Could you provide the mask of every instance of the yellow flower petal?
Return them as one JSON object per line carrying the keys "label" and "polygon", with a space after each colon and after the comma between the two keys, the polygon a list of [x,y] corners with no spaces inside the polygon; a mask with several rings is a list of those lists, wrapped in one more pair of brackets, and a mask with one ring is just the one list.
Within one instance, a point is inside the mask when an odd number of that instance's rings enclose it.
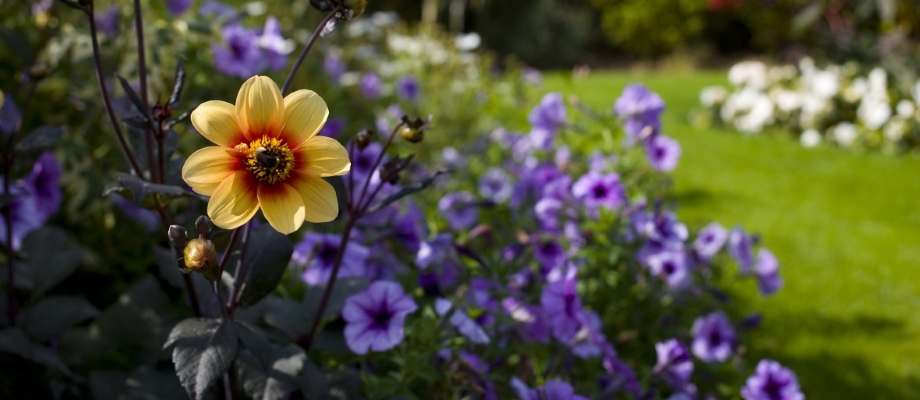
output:
{"label": "yellow flower petal", "polygon": [[302,175],[291,182],[302,197],[305,210],[305,220],[314,223],[328,222],[334,220],[338,214],[338,202],[334,188],[328,183],[321,178],[313,176]]}
{"label": "yellow flower petal", "polygon": [[314,92],[309,90],[299,90],[284,97],[284,134],[291,147],[295,148],[312,138],[320,130],[327,120],[329,113],[328,108],[324,100]]}
{"label": "yellow flower petal", "polygon": [[182,171],[182,178],[195,192],[209,197],[217,188],[220,183],[240,168],[240,163],[234,156],[232,151],[219,146],[210,146],[201,149],[192,154],[187,160],[183,166]]}
{"label": "yellow flower petal", "polygon": [[234,229],[249,221],[259,209],[259,204],[257,196],[257,186],[248,171],[238,171],[226,178],[214,191],[208,204],[207,212],[215,226],[225,229]]}
{"label": "yellow flower petal", "polygon": [[237,121],[235,107],[227,102],[214,100],[206,102],[198,106],[192,113],[190,118],[193,125],[198,132],[207,139],[213,143],[222,146],[231,148],[242,142],[245,138],[241,130]]}
{"label": "yellow flower petal", "polygon": [[316,136],[305,143],[298,151],[301,157],[305,159],[305,166],[299,169],[309,175],[324,177],[343,175],[350,171],[351,163],[346,149],[337,140],[323,136]]}
{"label": "yellow flower petal", "polygon": [[281,183],[274,185],[260,185],[258,191],[258,198],[265,217],[271,226],[283,234],[289,234],[300,228],[305,218],[305,209],[302,197],[297,190],[285,183]]}
{"label": "yellow flower petal", "polygon": [[251,140],[267,135],[275,138],[282,128],[284,113],[284,102],[279,88],[270,78],[262,76],[254,76],[245,82],[239,91],[236,103],[236,113],[240,126]]}

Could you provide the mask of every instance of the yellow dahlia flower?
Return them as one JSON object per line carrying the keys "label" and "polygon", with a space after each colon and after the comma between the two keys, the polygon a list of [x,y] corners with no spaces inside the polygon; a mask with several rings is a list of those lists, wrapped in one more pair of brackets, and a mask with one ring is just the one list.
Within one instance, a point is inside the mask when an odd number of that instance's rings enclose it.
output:
{"label": "yellow dahlia flower", "polygon": [[317,135],[328,116],[328,108],[323,99],[311,90],[299,90],[282,98],[279,88],[269,77],[255,76],[246,81],[239,91],[235,106],[223,101],[207,101],[191,113],[191,123],[204,137],[217,145],[198,150],[189,157],[182,169],[182,178],[195,192],[210,197],[207,212],[214,224],[225,229],[237,228],[251,219],[260,208],[268,222],[279,232],[286,234],[296,231],[305,220],[316,223],[332,221],[339,214],[335,189],[321,178],[346,174],[351,166],[347,151],[337,140]]}

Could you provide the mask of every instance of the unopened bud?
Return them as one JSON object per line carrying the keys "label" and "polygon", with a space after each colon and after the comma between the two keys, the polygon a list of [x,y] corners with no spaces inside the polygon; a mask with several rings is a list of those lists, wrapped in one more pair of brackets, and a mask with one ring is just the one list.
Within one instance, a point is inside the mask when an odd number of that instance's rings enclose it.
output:
{"label": "unopened bud", "polygon": [[199,238],[204,238],[208,236],[212,228],[212,224],[209,218],[206,215],[202,215],[197,218],[195,225]]}
{"label": "unopened bud", "polygon": [[187,268],[193,271],[201,273],[209,280],[213,281],[218,279],[220,272],[218,266],[217,252],[215,247],[211,241],[206,239],[191,239],[183,251],[184,261]]}
{"label": "unopened bud", "polygon": [[187,232],[185,228],[181,226],[177,225],[170,225],[168,229],[168,236],[169,240],[175,249],[181,249],[185,248],[188,242]]}
{"label": "unopened bud", "polygon": [[380,169],[380,179],[384,182],[394,185],[398,183],[400,178],[400,173],[410,165],[415,155],[411,155],[405,158],[403,158],[398,156],[387,161]]}
{"label": "unopened bud", "polygon": [[400,135],[405,139],[410,142],[414,143],[418,143],[422,141],[424,137],[424,131],[419,129],[415,129],[409,126],[405,126],[400,129]]}
{"label": "unopened bud", "polygon": [[343,2],[346,8],[351,12],[349,16],[349,20],[356,17],[360,15],[364,12],[366,6],[367,0],[344,0]]}
{"label": "unopened bud", "polygon": [[355,142],[359,149],[363,149],[369,145],[372,139],[372,132],[367,129],[363,129],[357,133],[355,138]]}
{"label": "unopened bud", "polygon": [[40,63],[36,64],[29,68],[28,73],[30,80],[34,82],[44,79],[48,74],[48,69],[46,65]]}

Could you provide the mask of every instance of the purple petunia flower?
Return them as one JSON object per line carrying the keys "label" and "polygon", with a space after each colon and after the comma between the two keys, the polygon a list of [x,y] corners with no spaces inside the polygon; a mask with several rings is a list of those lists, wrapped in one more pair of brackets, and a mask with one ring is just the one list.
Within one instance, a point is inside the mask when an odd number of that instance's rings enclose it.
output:
{"label": "purple petunia flower", "polygon": [[617,357],[608,356],[604,358],[603,367],[609,376],[604,386],[606,391],[616,392],[623,391],[633,394],[636,398],[640,397],[641,392],[639,382],[633,370]]}
{"label": "purple petunia flower", "polygon": [[112,5],[100,14],[96,14],[95,21],[99,29],[108,37],[114,37],[118,35],[118,28],[120,16],[120,8],[116,5]]}
{"label": "purple petunia flower", "polygon": [[779,275],[779,263],[773,253],[766,249],[761,248],[758,253],[758,258],[753,270],[755,276],[757,277],[759,290],[765,296],[773,294],[781,288],[783,284],[783,280]]}
{"label": "purple petunia flower", "polygon": [[546,231],[553,232],[558,231],[560,224],[560,217],[563,213],[564,203],[556,198],[547,197],[540,200],[534,205],[534,212],[539,222],[542,229]]}
{"label": "purple petunia flower", "polygon": [[[12,210],[12,243],[15,250],[19,249],[22,239],[30,232],[42,226],[59,210],[61,202],[60,180],[61,170],[52,153],[44,153],[36,161],[29,175],[11,185],[9,194],[13,196],[10,206]],[[0,242],[6,243],[7,237],[7,222],[6,218],[0,218]],[[0,193],[6,193],[0,185]]]}
{"label": "purple petunia flower", "polygon": [[727,240],[728,234],[727,230],[718,223],[712,222],[701,230],[693,244],[693,247],[699,259],[703,261],[708,261],[720,250]]}
{"label": "purple petunia flower", "polygon": [[451,229],[458,231],[471,228],[478,222],[479,214],[477,207],[474,203],[475,199],[473,195],[465,191],[457,191],[459,192],[448,193],[439,200],[438,205],[438,210],[447,221]]}
{"label": "purple petunia flower", "polygon": [[394,218],[391,231],[392,237],[404,246],[408,250],[412,252],[418,252],[424,237],[427,236],[427,230],[423,213],[415,203],[409,202],[405,213]]}
{"label": "purple petunia flower", "polygon": [[192,4],[192,0],[167,0],[167,8],[170,13],[174,16],[178,16],[182,14],[188,10]]}
{"label": "purple petunia flower", "polygon": [[511,380],[511,387],[520,400],[588,400],[588,398],[580,395],[575,394],[574,388],[569,383],[554,379],[547,381],[543,388],[530,388],[519,379],[515,377]]}
{"label": "purple petunia flower", "polygon": [[577,357],[584,359],[606,355],[607,356],[616,356],[616,353],[612,346],[608,343],[602,329],[602,322],[598,314],[592,311],[583,311],[579,316],[581,327],[577,333],[575,339],[572,343],[572,353]]}
{"label": "purple petunia flower", "polygon": [[561,342],[568,343],[573,340],[580,326],[579,315],[582,311],[582,303],[576,291],[576,280],[574,276],[569,276],[548,284],[541,294],[541,304],[551,324],[553,336]]}
{"label": "purple petunia flower", "polygon": [[653,168],[658,171],[667,172],[671,171],[675,169],[679,160],[681,153],[681,148],[679,144],[676,140],[660,134],[656,134],[645,142],[646,155]]}
{"label": "purple petunia flower", "polygon": [[655,275],[661,278],[673,289],[679,289],[687,286],[690,280],[689,271],[689,266],[687,260],[686,253],[681,250],[674,250],[667,249],[651,255],[646,260],[651,271]]}
{"label": "purple petunia flower", "polygon": [[412,298],[404,294],[403,288],[397,283],[386,281],[378,281],[373,283],[365,290],[355,294],[346,299],[341,315],[347,324],[344,331],[347,346],[357,354],[365,354],[369,351],[387,351],[402,342],[404,335],[404,322],[407,315],[417,310],[417,305]]}
{"label": "purple petunia flower", "polygon": [[228,21],[237,17],[238,13],[232,6],[215,0],[207,0],[199,8],[199,14],[206,17],[212,15],[216,18],[223,19]]}
{"label": "purple petunia flower", "polygon": [[255,31],[236,24],[230,24],[223,28],[222,35],[227,46],[226,48],[217,44],[212,44],[215,66],[221,73],[242,78],[248,78],[259,73],[264,70],[266,61],[258,45],[259,37]]}
{"label": "purple petunia flower", "polygon": [[484,174],[479,183],[479,191],[480,195],[497,203],[505,203],[511,197],[513,190],[513,186],[508,175],[503,170],[496,168],[491,168]]}
{"label": "purple petunia flower", "polygon": [[336,138],[344,131],[346,125],[346,121],[342,118],[338,117],[330,117],[321,129],[318,134],[329,137]]}
{"label": "purple petunia flower", "polygon": [[[453,312],[450,317],[449,322],[453,326],[465,337],[475,344],[486,344],[490,343],[489,337],[482,327],[472,319],[463,311],[457,308]],[[453,307],[452,303],[448,300],[443,298],[438,298],[435,302],[435,310],[439,316],[445,316]]]}
{"label": "purple petunia flower", "polygon": [[347,68],[345,64],[337,57],[332,55],[327,55],[324,60],[323,64],[323,68],[325,72],[329,75],[333,82],[337,84],[340,83],[341,78],[345,73]]}
{"label": "purple petunia flower", "polygon": [[801,392],[797,378],[794,372],[784,367],[776,361],[765,359],[759,362],[753,375],[749,377],[745,385],[741,390],[742,397],[746,400],[804,400],[806,396]]}
{"label": "purple petunia flower", "polygon": [[[302,275],[302,279],[309,285],[324,285],[328,283],[334,265],[334,261],[339,251],[341,238],[335,234],[307,233],[301,241],[294,248],[292,259],[294,263],[306,267],[306,271]],[[365,267],[370,252],[368,248],[353,241],[349,241],[344,253],[338,277],[339,278],[364,276],[366,271]]]}
{"label": "purple petunia flower", "polygon": [[625,190],[619,179],[619,175],[615,173],[604,174],[594,171],[589,171],[575,182],[572,186],[572,194],[577,199],[583,201],[588,210],[592,211],[602,208],[606,208],[615,210],[625,205],[627,200]]}
{"label": "purple petunia flower", "polygon": [[658,343],[655,346],[657,357],[657,363],[653,372],[660,375],[672,388],[680,390],[686,387],[694,369],[692,360],[685,346],[675,339],[671,339],[664,342]]}
{"label": "purple petunia flower", "polygon": [[688,238],[688,231],[685,225],[679,222],[675,214],[669,211],[656,213],[639,211],[633,214],[631,222],[636,233],[653,241],[661,243],[667,247],[674,248],[682,247],[683,242]]}
{"label": "purple petunia flower", "polygon": [[693,339],[691,347],[694,355],[706,362],[723,362],[732,354],[736,343],[736,336],[735,331],[727,317],[722,312],[715,312],[695,319],[692,329]]}
{"label": "purple petunia flower", "polygon": [[624,88],[622,95],[615,102],[615,111],[620,118],[624,119],[624,129],[627,134],[627,144],[631,145],[646,135],[658,132],[660,128],[660,118],[665,106],[661,97],[641,84],[630,84]]}
{"label": "purple petunia flower", "polygon": [[360,88],[365,97],[372,100],[379,98],[382,93],[382,81],[376,74],[369,72],[363,75],[360,84]]}
{"label": "purple petunia flower", "polygon": [[551,148],[556,132],[566,124],[567,118],[564,102],[561,93],[549,93],[542,98],[540,104],[535,107],[529,115],[528,120],[532,127],[532,129],[529,137],[532,144],[537,148],[547,150]]}
{"label": "purple petunia flower", "polygon": [[146,233],[153,234],[159,228],[160,220],[156,212],[140,207],[118,195],[113,195],[111,198],[112,203],[126,216],[140,225],[145,228]]}
{"label": "purple petunia flower", "polygon": [[513,320],[519,324],[519,331],[525,339],[545,343],[549,341],[550,333],[550,328],[546,317],[541,307],[533,305],[528,305],[513,297],[507,297],[502,300],[502,308]]}
{"label": "purple petunia flower", "polygon": [[735,227],[729,234],[728,243],[728,253],[738,262],[741,273],[744,274],[751,272],[751,268],[753,261],[753,249],[752,251],[753,242],[752,238],[748,235],[739,227]]}
{"label": "purple petunia flower", "polygon": [[545,274],[554,269],[564,265],[568,258],[564,248],[562,246],[558,241],[552,238],[545,238],[534,243],[534,258],[541,267],[541,271]]}
{"label": "purple petunia flower", "polygon": [[398,80],[396,84],[396,92],[399,97],[409,101],[414,102],[418,100],[420,92],[420,82],[413,76],[405,76]]}
{"label": "purple petunia flower", "polygon": [[444,289],[454,286],[463,272],[452,235],[445,233],[440,233],[433,240],[420,242],[416,258],[416,264],[420,271],[419,279],[424,290],[428,293],[439,293]]}
{"label": "purple petunia flower", "polygon": [[588,166],[589,164],[589,170],[592,171],[602,172],[606,170],[613,164],[615,160],[615,156],[610,156],[598,150],[596,150],[589,155]]}
{"label": "purple petunia flower", "polygon": [[7,136],[15,132],[21,122],[22,116],[21,111],[15,103],[11,95],[7,94],[3,94],[3,104],[0,108],[0,135]]}
{"label": "purple petunia flower", "polygon": [[274,16],[269,16],[266,20],[264,28],[258,39],[258,43],[267,62],[268,68],[273,71],[278,71],[286,67],[288,55],[293,49],[293,44],[285,39],[282,35],[280,23]]}

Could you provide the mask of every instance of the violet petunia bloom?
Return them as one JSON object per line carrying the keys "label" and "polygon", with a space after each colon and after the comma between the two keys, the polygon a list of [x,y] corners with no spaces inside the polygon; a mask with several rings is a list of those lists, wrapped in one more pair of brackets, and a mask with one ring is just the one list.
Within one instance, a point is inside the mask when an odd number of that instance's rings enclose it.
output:
{"label": "violet petunia bloom", "polygon": [[725,361],[732,355],[736,342],[736,336],[735,331],[727,317],[722,312],[715,312],[695,319],[692,329],[693,339],[691,346],[694,355],[706,362],[721,362]]}
{"label": "violet petunia bloom", "polygon": [[641,397],[641,391],[639,382],[634,372],[631,368],[618,358],[613,356],[606,356],[603,361],[603,367],[609,376],[604,383],[605,391],[617,392],[620,391],[631,393],[637,398]]}
{"label": "violet petunia bloom", "polygon": [[675,169],[679,160],[681,153],[681,147],[677,141],[669,137],[660,134],[656,134],[645,142],[646,155],[653,168],[658,171],[664,172],[668,172]]}
{"label": "violet petunia bloom", "polygon": [[365,97],[372,100],[376,99],[380,97],[382,93],[382,82],[380,78],[375,73],[368,72],[363,75],[360,84],[360,88]]}
{"label": "violet petunia bloom", "polygon": [[574,276],[569,276],[548,284],[541,294],[541,305],[549,320],[554,337],[561,342],[568,343],[573,340],[580,326],[579,315],[582,311],[582,303],[576,291],[576,280]]}
{"label": "violet petunia bloom", "polygon": [[438,205],[438,210],[447,221],[449,226],[454,230],[459,231],[471,228],[479,221],[479,213],[475,203],[474,205],[475,198],[471,193],[464,191],[457,191],[459,192],[448,193],[439,200]]}
{"label": "violet petunia bloom", "polygon": [[727,248],[730,255],[738,262],[741,274],[745,274],[750,273],[753,261],[753,249],[752,251],[753,242],[752,238],[748,235],[739,227],[735,227],[730,233],[729,235]]}
{"label": "violet petunia bloom", "polygon": [[575,394],[574,388],[569,383],[554,379],[547,381],[543,388],[530,388],[519,379],[515,377],[511,381],[511,385],[513,390],[520,400],[588,400],[587,397]]}
{"label": "violet petunia bloom", "polygon": [[[301,241],[295,245],[292,260],[295,264],[306,267],[305,271],[302,275],[302,279],[309,285],[326,285],[330,278],[336,256],[339,251],[341,238],[336,234],[307,233]],[[366,264],[371,251],[367,247],[350,240],[344,252],[338,278],[366,276]]]}
{"label": "violet petunia bloom", "polygon": [[346,121],[340,117],[330,117],[326,122],[317,134],[329,137],[336,138],[344,131],[346,125]]}
{"label": "violet petunia bloom", "polygon": [[237,17],[238,13],[236,9],[229,5],[215,0],[208,0],[201,4],[198,10],[199,14],[206,17],[211,16],[221,19],[228,20],[228,21]]}
{"label": "violet petunia bloom", "polygon": [[528,120],[532,127],[529,138],[531,143],[537,148],[545,150],[549,150],[552,146],[556,132],[567,124],[567,117],[563,99],[561,93],[549,93],[542,98],[540,104],[535,107],[528,116]]}
{"label": "violet petunia bloom", "polygon": [[327,55],[324,60],[323,67],[324,71],[332,78],[333,82],[337,84],[340,83],[342,77],[345,73],[347,68],[345,64],[337,57],[332,55]]}
{"label": "violet petunia bloom", "polygon": [[11,95],[7,94],[3,94],[4,98],[0,107],[0,135],[7,136],[15,132],[21,122],[22,116],[21,111],[15,103]]}
{"label": "violet petunia bloom", "polygon": [[552,270],[563,266],[568,259],[565,250],[559,242],[552,238],[546,238],[539,241],[534,244],[534,258],[541,267],[541,271],[545,274]]}
{"label": "violet petunia bloom", "polygon": [[481,196],[499,204],[507,202],[511,196],[513,191],[513,185],[509,176],[503,170],[496,168],[491,168],[484,174],[479,183],[479,192]]}
{"label": "violet petunia bloom", "polygon": [[95,21],[100,30],[108,37],[114,37],[118,35],[118,28],[120,16],[120,8],[116,5],[112,5],[100,14],[97,13],[95,17]]}
{"label": "violet petunia bloom", "polygon": [[562,215],[564,207],[564,203],[556,198],[547,197],[540,200],[534,205],[534,213],[540,223],[541,229],[550,232],[555,232],[559,230],[560,226],[560,218]]}
{"label": "violet petunia bloom", "polygon": [[647,136],[659,132],[661,124],[660,118],[665,106],[663,101],[659,95],[651,91],[643,85],[638,83],[626,86],[621,96],[616,100],[614,108],[618,116],[624,120],[624,129],[627,134],[627,144],[631,145]]}
{"label": "violet petunia bloom", "polygon": [[619,175],[615,173],[604,174],[594,171],[589,171],[575,182],[572,186],[572,193],[575,198],[582,201],[590,212],[592,212],[600,208],[604,208],[615,210],[625,205],[627,201],[625,189],[619,180]]}
{"label": "violet petunia bloom", "polygon": [[773,253],[766,249],[761,248],[758,253],[757,261],[753,269],[754,274],[758,281],[758,286],[761,294],[765,296],[773,294],[783,286],[783,280],[779,275],[779,263]]}
{"label": "violet petunia bloom", "polygon": [[442,293],[446,289],[454,286],[462,275],[463,271],[452,235],[447,233],[441,233],[431,240],[420,242],[415,262],[420,271],[419,276],[420,283],[426,293],[437,294]]}
{"label": "violet petunia bloom", "polygon": [[653,372],[660,375],[672,388],[679,390],[685,388],[688,384],[694,368],[692,360],[685,346],[675,339],[671,339],[664,342],[658,343],[655,346],[657,357],[657,362],[654,368]]}
{"label": "violet petunia bloom", "polygon": [[602,322],[599,315],[592,311],[583,311],[579,316],[581,327],[577,333],[575,339],[571,344],[572,348],[572,353],[577,357],[585,359],[601,356],[616,356],[616,353],[612,346],[608,343],[602,329]]}
{"label": "violet petunia bloom", "polygon": [[282,69],[287,65],[288,55],[293,49],[293,43],[285,39],[282,35],[280,23],[274,16],[269,16],[266,20],[264,28],[258,39],[258,43],[267,62],[268,68],[273,71],[278,71]]}
{"label": "violet petunia bloom", "polygon": [[546,317],[541,307],[533,305],[528,305],[513,297],[507,297],[502,300],[502,308],[513,320],[519,324],[518,330],[525,339],[545,343],[549,341],[550,333],[551,330]]}
{"label": "violet petunia bloom", "polygon": [[413,202],[409,202],[405,213],[396,216],[393,219],[391,230],[391,235],[408,250],[417,253],[421,245],[423,239],[428,233],[424,215],[417,205]]}
{"label": "violet petunia bloom", "polygon": [[409,101],[414,102],[418,100],[421,90],[419,81],[413,76],[405,76],[398,80],[396,84],[396,92],[399,97]]}
{"label": "violet petunia bloom", "polygon": [[[489,336],[477,322],[472,319],[463,311],[456,307],[450,316],[449,322],[455,328],[465,337],[475,344],[486,344],[490,343]],[[435,302],[435,310],[438,315],[443,317],[454,308],[452,303],[448,300],[443,298],[437,298]]]}
{"label": "violet petunia bloom", "polygon": [[693,244],[693,248],[698,258],[703,261],[708,261],[720,250],[727,240],[728,235],[728,231],[718,223],[713,222],[702,229],[697,236]]}
{"label": "violet petunia bloom", "polygon": [[[373,168],[375,163],[383,150],[382,145],[377,142],[373,142],[362,149],[355,147],[353,152],[349,154],[352,164],[350,173],[352,174],[358,193],[360,193],[360,190],[368,176],[374,172]],[[381,160],[381,164],[385,162],[385,157]],[[352,178],[346,177],[346,182]]]}
{"label": "violet petunia bloom", "polygon": [[178,16],[184,13],[190,8],[192,4],[192,0],[167,0],[167,8],[170,13],[174,16]]}
{"label": "violet petunia bloom", "polygon": [[805,396],[801,391],[797,378],[794,372],[784,367],[776,361],[765,359],[759,362],[756,368],[756,372],[747,379],[745,386],[741,388],[741,395],[746,400],[804,400]]}
{"label": "violet petunia bloom", "polygon": [[663,279],[671,289],[680,289],[686,287],[690,282],[689,267],[685,251],[665,249],[657,253],[650,255],[646,260],[651,271],[655,275]]}
{"label": "violet petunia bloom", "polygon": [[412,298],[404,294],[403,288],[397,283],[386,281],[378,281],[373,283],[365,290],[355,294],[346,299],[342,312],[342,317],[347,323],[344,332],[347,346],[355,353],[362,355],[370,351],[387,351],[402,342],[404,335],[404,325],[406,316],[418,309],[417,305]]}
{"label": "violet petunia bloom", "polygon": [[236,24],[231,24],[223,27],[222,34],[227,47],[216,44],[212,44],[215,66],[221,73],[242,78],[248,78],[261,72],[265,69],[266,61],[258,44],[259,36],[255,31]]}
{"label": "violet petunia bloom", "polygon": [[[23,239],[28,233],[43,226],[60,208],[62,195],[60,189],[61,168],[51,153],[44,153],[36,161],[30,174],[10,186],[12,223],[11,224],[13,249],[18,250]],[[0,218],[0,242],[6,243],[7,237],[7,222],[6,218]],[[0,194],[5,194],[4,190],[0,186]]]}
{"label": "violet petunia bloom", "polygon": [[633,214],[631,221],[634,230],[638,234],[651,240],[662,244],[666,247],[673,248],[682,248],[683,242],[688,238],[688,231],[685,225],[680,222],[675,214],[669,211],[656,213],[639,211]]}

